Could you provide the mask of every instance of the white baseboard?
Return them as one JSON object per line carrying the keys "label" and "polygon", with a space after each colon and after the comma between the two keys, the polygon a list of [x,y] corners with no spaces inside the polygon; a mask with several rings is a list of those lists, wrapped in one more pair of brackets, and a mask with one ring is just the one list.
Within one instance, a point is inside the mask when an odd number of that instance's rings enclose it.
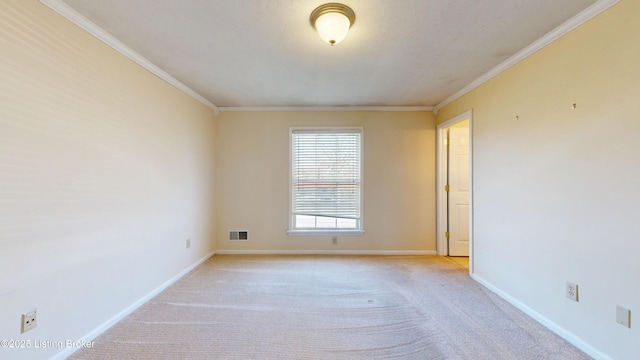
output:
{"label": "white baseboard", "polygon": [[[93,340],[117,323],[164,290],[188,273],[214,255],[217,252],[213,251],[197,261],[173,277],[168,280],[158,287],[117,314],[78,340],[80,342],[86,343]],[[69,347],[52,357],[51,360],[61,360],[65,359],[79,349],[74,347]]]}
{"label": "white baseboard", "polygon": [[476,281],[526,314],[544,326],[581,350],[590,356],[597,360],[614,360],[593,347],[584,341],[546,317],[537,312],[515,298],[506,293],[476,274],[471,274],[471,277]]}
{"label": "white baseboard", "polygon": [[436,250],[356,250],[216,250],[216,254],[225,255],[360,255],[364,256],[371,255],[404,255],[402,256],[411,255],[437,255]]}

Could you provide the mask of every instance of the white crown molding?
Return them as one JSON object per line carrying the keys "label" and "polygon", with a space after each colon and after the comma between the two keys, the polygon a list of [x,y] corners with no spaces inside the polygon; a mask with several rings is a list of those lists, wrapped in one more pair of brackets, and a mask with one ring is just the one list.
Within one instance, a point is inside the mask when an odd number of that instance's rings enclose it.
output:
{"label": "white crown molding", "polygon": [[437,115],[440,109],[458,99],[551,43],[572,30],[616,4],[620,0],[599,0],[595,3],[539,39],[467,85],[435,106],[314,106],[272,107],[218,107],[194,91],[139,54],[128,47],[98,26],[77,12],[61,0],[38,0],[42,3],[124,55],[163,80],[210,108],[217,114],[221,111],[408,111],[431,111]]}
{"label": "white crown molding", "polygon": [[595,3],[531,44],[475,80],[460,90],[438,104],[433,108],[433,112],[437,115],[440,109],[456,100],[513,66],[556,40],[587,21],[603,12],[612,6],[619,2],[619,0],[600,0]]}
{"label": "white crown molding", "polygon": [[161,79],[185,93],[214,111],[214,115],[218,113],[218,107],[184,84],[170,75],[147,59],[131,49],[100,27],[83,16],[61,0],[39,0],[40,2],[94,36]]}
{"label": "white crown molding", "polygon": [[278,111],[287,112],[298,111],[302,112],[309,111],[364,111],[397,112],[412,112],[433,111],[434,106],[279,106],[271,107],[265,106],[263,107],[218,107],[219,111],[237,112],[242,111]]}
{"label": "white crown molding", "polygon": [[215,254],[222,255],[350,255],[369,256],[373,255],[386,256],[414,256],[437,255],[436,250],[402,250],[398,251],[388,250],[390,251],[382,250],[381,251],[375,250],[216,250]]}

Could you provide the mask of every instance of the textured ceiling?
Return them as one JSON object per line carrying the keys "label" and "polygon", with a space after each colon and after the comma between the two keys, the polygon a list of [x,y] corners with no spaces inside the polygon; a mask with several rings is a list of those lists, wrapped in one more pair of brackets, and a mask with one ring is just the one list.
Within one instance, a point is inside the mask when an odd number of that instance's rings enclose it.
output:
{"label": "textured ceiling", "polygon": [[324,44],[308,21],[313,8],[327,2],[319,0],[63,0],[69,6],[135,51],[219,107],[330,106],[434,106],[591,5],[595,0],[343,0],[356,12],[356,21],[346,39],[334,47]]}

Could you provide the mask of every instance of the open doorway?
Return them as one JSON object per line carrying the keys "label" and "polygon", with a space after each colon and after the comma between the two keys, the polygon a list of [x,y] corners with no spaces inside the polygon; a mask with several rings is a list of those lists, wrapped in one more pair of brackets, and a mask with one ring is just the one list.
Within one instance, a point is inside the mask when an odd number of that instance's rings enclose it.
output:
{"label": "open doorway", "polygon": [[468,111],[437,125],[437,251],[440,256],[455,256],[459,262],[464,263],[468,257],[469,272],[473,274],[473,241],[472,172],[472,112]]}

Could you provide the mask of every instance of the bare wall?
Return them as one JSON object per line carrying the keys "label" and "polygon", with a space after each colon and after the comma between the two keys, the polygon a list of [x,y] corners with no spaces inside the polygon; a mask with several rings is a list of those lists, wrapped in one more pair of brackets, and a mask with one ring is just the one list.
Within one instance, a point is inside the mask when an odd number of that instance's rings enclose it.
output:
{"label": "bare wall", "polygon": [[[640,288],[637,284],[640,274],[638,222],[640,163],[640,120],[637,106],[640,93],[640,1],[623,0],[610,9],[443,109],[438,115],[438,122],[444,121],[469,109],[473,109],[474,225],[475,276],[535,313],[543,320],[597,358],[636,359],[640,351],[640,324],[633,320],[631,330],[615,323],[616,304],[632,309],[632,319],[640,317]],[[576,303],[564,297],[566,280],[579,284],[580,301]]]}
{"label": "bare wall", "polygon": [[[0,339],[62,341],[79,339],[199,260],[213,250],[214,120],[212,111],[143,69],[123,56],[34,0],[1,0],[0,5]],[[67,347],[36,349],[32,341],[32,349],[0,350],[0,358],[23,359],[49,358]],[[20,313],[38,309],[38,327],[27,334],[20,335]],[[185,243],[189,237],[192,249],[187,250]]]}
{"label": "bare wall", "polygon": [[[221,112],[217,120],[216,137],[216,170],[217,252],[233,251],[238,252],[346,252],[428,253],[435,252],[435,118],[432,112]],[[365,236],[339,236],[338,245],[331,245],[331,236],[287,236],[289,220],[289,128],[294,126],[360,126],[364,127],[363,144],[363,220]],[[228,230],[249,230],[250,240],[246,242],[229,242]]]}

